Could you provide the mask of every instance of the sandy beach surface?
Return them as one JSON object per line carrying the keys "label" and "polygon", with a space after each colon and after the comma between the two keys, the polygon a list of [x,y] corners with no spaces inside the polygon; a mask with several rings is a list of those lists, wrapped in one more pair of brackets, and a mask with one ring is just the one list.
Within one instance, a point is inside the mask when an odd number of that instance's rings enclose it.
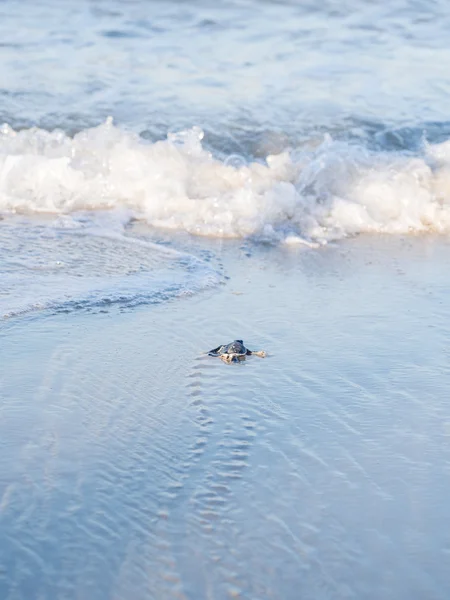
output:
{"label": "sandy beach surface", "polygon": [[[450,548],[448,509],[450,450],[449,383],[449,307],[446,269],[450,255],[450,243],[445,238],[366,236],[318,249],[267,246],[236,241],[195,240],[196,250],[211,251],[226,277],[220,285],[191,296],[123,311],[116,308],[52,314],[51,310],[1,321],[0,490],[0,598],[29,598],[141,599],[186,598],[312,599],[337,598],[447,598],[450,581],[447,567]],[[254,349],[266,349],[268,358],[250,357],[245,363],[227,365],[201,352],[238,337]]]}

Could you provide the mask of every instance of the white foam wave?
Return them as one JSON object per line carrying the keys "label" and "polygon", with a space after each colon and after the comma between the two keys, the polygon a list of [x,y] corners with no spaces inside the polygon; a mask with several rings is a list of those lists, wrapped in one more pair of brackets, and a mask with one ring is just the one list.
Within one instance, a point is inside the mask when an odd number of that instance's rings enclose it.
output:
{"label": "white foam wave", "polygon": [[168,140],[150,143],[117,127],[109,119],[100,126],[80,132],[72,138],[60,131],[47,132],[38,128],[16,132],[5,124],[0,131],[0,210],[6,212],[70,213],[81,210],[95,210],[125,207],[136,217],[145,219],[154,226],[187,231],[194,234],[224,237],[261,236],[294,242],[300,240],[321,242],[361,232],[403,233],[429,231],[450,232],[450,143],[427,147],[422,158],[372,152],[326,139],[315,151],[293,151],[267,157],[265,163],[250,163],[230,157],[223,162],[216,159],[202,147],[203,132],[197,128],[168,136]]}

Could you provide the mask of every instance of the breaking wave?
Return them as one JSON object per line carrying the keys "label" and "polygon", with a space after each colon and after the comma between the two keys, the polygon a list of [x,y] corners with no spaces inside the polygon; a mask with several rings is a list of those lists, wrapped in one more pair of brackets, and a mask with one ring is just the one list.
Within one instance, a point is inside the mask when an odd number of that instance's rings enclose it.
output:
{"label": "breaking wave", "polygon": [[324,242],[355,234],[369,232],[400,234],[432,231],[442,233],[450,232],[450,142],[432,146],[424,144],[421,156],[371,151],[364,147],[335,141],[327,135],[319,142],[266,157],[265,161],[250,162],[239,156],[229,156],[223,161],[214,156],[202,146],[203,131],[197,128],[168,135],[167,140],[151,143],[132,133],[115,127],[110,117],[100,126],[82,131],[73,137],[57,130],[50,132],[36,128],[16,132],[6,124],[0,130],[0,211],[7,213],[51,213],[68,214],[78,211],[128,208],[134,218],[144,219],[152,226],[189,232],[197,235],[223,237],[259,236],[291,242]]}

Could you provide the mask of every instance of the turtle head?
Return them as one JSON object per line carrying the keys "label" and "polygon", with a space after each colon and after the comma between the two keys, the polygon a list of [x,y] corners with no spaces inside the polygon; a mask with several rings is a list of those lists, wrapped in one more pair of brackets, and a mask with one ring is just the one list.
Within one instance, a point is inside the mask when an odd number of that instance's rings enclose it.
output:
{"label": "turtle head", "polygon": [[234,340],[237,342],[241,344],[243,344],[243,340]]}

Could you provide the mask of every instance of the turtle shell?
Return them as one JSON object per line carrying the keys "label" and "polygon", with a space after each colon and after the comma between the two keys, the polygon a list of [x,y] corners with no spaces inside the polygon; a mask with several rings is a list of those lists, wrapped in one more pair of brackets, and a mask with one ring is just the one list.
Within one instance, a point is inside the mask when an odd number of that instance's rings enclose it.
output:
{"label": "turtle shell", "polygon": [[221,354],[231,354],[244,355],[248,352],[244,345],[242,340],[236,340],[231,343],[227,345],[222,346],[219,352]]}

